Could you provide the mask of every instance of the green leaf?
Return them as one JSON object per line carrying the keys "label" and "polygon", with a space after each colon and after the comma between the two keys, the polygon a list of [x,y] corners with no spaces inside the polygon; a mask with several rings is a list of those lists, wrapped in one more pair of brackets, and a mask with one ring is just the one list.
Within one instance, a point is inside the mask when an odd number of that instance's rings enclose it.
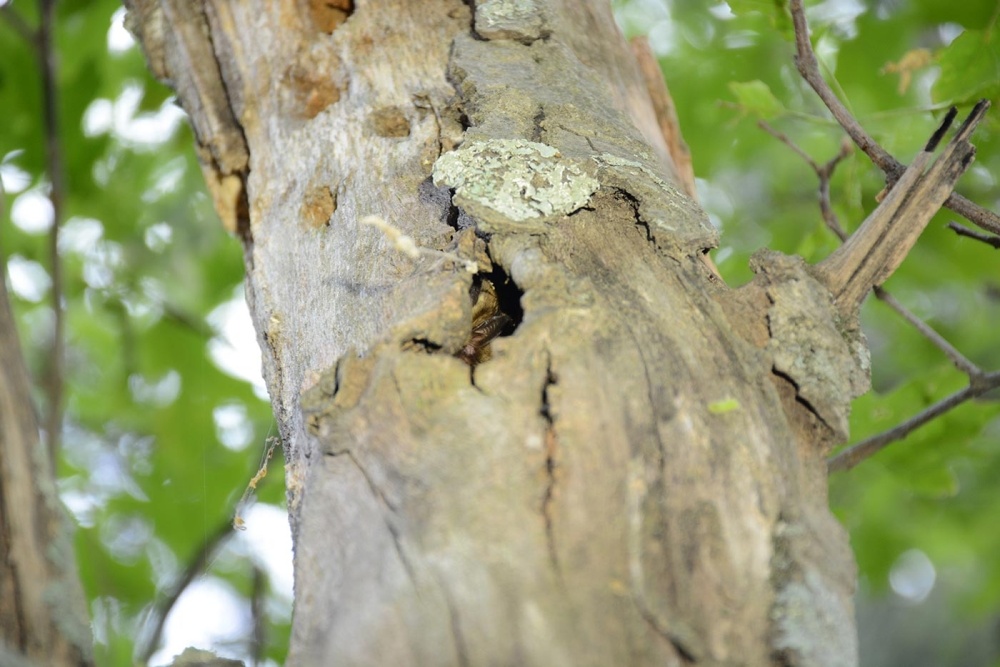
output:
{"label": "green leaf", "polygon": [[938,60],[941,70],[939,78],[932,87],[932,98],[935,103],[950,102],[956,104],[970,103],[982,98],[996,98],[1000,92],[1000,41],[992,35],[990,31],[966,30],[940,52]]}
{"label": "green leaf", "polygon": [[784,114],[786,110],[782,103],[776,98],[767,84],[760,80],[755,80],[747,82],[729,82],[729,89],[736,98],[738,104],[745,112],[766,120],[775,118]]}

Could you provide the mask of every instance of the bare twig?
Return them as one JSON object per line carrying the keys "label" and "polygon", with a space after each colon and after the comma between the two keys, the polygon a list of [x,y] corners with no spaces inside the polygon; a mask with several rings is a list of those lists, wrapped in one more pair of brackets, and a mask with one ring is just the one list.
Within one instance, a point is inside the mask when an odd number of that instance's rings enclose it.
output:
{"label": "bare twig", "polygon": [[838,164],[851,154],[851,144],[845,140],[842,144],[840,152],[820,167],[812,158],[786,135],[761,120],[757,125],[786,145],[807,162],[819,178],[818,197],[822,216],[828,228],[842,241],[846,240],[848,235],[839,222],[830,202],[829,183]]}
{"label": "bare twig", "polygon": [[147,664],[149,660],[158,647],[166,621],[173,607],[183,593],[194,581],[200,575],[207,569],[214,553],[234,534],[230,522],[227,520],[220,523],[214,532],[206,538],[166,597],[159,601],[151,612],[151,616],[155,617],[155,625],[139,655],[139,664]]}
{"label": "bare twig", "polygon": [[57,459],[58,446],[62,424],[64,372],[64,348],[65,326],[63,306],[62,269],[58,248],[59,233],[62,220],[66,188],[64,167],[58,123],[58,105],[56,81],[56,57],[53,42],[55,0],[40,0],[39,57],[42,85],[43,118],[46,146],[46,167],[51,185],[49,195],[53,210],[53,220],[48,241],[52,287],[52,306],[54,317],[54,330],[49,361],[50,365],[46,383],[49,405],[45,423],[48,439],[48,446],[53,464]]}
{"label": "bare twig", "polygon": [[940,349],[957,368],[971,378],[982,375],[982,370],[975,364],[963,355],[945,339],[927,324],[897,301],[894,297],[881,287],[875,287],[876,297],[892,309],[916,329],[933,344]]}
{"label": "bare twig", "polygon": [[859,463],[885,448],[889,444],[902,439],[919,427],[965,402],[1000,387],[1000,371],[982,376],[965,388],[943,399],[906,421],[891,429],[863,441],[844,450],[828,460],[828,473],[851,469]]}
{"label": "bare twig", "polygon": [[948,223],[947,227],[951,229],[961,236],[969,237],[987,244],[996,249],[1000,249],[1000,236],[978,232],[967,228],[953,221]]}
{"label": "bare twig", "polygon": [[[906,167],[885,150],[868,134],[834,93],[820,73],[818,63],[810,41],[802,0],[790,0],[790,8],[794,25],[796,48],[796,65],[803,78],[813,89],[855,143],[885,173],[888,186],[893,187],[906,171]],[[994,234],[1000,234],[1000,216],[953,192],[944,202],[944,206],[961,215],[978,226]]]}
{"label": "bare twig", "polygon": [[264,654],[266,646],[266,620],[264,607],[266,600],[266,579],[264,571],[254,563],[252,571],[252,583],[250,599],[252,631],[250,650],[251,665],[256,666],[263,664]]}

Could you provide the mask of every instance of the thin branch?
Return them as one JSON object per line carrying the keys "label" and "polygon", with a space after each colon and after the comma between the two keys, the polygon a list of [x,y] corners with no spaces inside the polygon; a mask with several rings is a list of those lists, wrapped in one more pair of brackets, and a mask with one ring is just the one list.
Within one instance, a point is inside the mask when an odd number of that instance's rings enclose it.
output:
{"label": "thin branch", "polygon": [[802,0],[790,0],[790,6],[795,34],[796,50],[795,63],[804,80],[810,85],[858,147],[885,173],[892,174],[894,181],[906,168],[884,150],[861,126],[828,85],[820,72],[818,63],[811,44]]}
{"label": "thin branch", "polygon": [[957,235],[968,237],[980,241],[989,245],[996,249],[1000,249],[1000,236],[978,232],[967,228],[953,221],[948,223],[947,227],[955,231]]}
{"label": "thin branch", "polygon": [[818,176],[820,173],[820,168],[810,155],[803,150],[786,135],[771,126],[763,120],[759,120],[757,124],[761,128],[776,138],[787,146],[808,163],[813,170]]}
{"label": "thin branch", "polygon": [[11,3],[0,6],[0,15],[6,23],[35,49],[39,49],[39,34],[16,12]]}
{"label": "thin branch", "polygon": [[252,583],[250,599],[252,626],[252,632],[250,650],[250,664],[256,667],[263,664],[264,654],[266,646],[266,619],[264,607],[266,600],[266,578],[262,568],[254,563],[252,571]]}
{"label": "thin branch", "polygon": [[897,301],[894,297],[881,287],[876,287],[874,290],[877,298],[887,305],[920,332],[926,338],[943,352],[954,365],[971,379],[983,375],[983,370],[963,355],[945,339],[927,324]]}
{"label": "thin branch", "polygon": [[965,402],[1000,387],[1000,371],[982,376],[982,379],[932,405],[908,420],[891,429],[863,441],[844,450],[827,461],[828,473],[851,469],[859,463],[880,451],[890,444],[904,438],[919,427]]}
{"label": "thin branch", "polygon": [[49,197],[53,210],[53,221],[48,240],[52,286],[52,307],[54,315],[54,331],[49,360],[50,366],[46,381],[49,405],[45,425],[48,437],[48,447],[53,464],[57,460],[59,441],[62,427],[65,354],[64,348],[65,324],[63,305],[62,267],[58,249],[66,190],[65,172],[58,123],[58,105],[56,76],[56,57],[53,42],[55,0],[39,0],[41,21],[38,34],[39,60],[42,82],[42,112],[46,145],[46,167],[51,185]]}
{"label": "thin branch", "polygon": [[[821,75],[816,57],[811,44],[802,0],[789,0],[795,34],[796,52],[795,62],[802,77],[813,89],[855,143],[886,175],[887,184],[892,187],[905,171],[906,167],[880,146],[861,126],[846,107],[837,97]],[[944,206],[961,215],[978,226],[994,234],[1000,234],[1000,216],[953,192],[945,202]]]}
{"label": "thin branch", "polygon": [[173,607],[190,584],[207,569],[213,555],[234,533],[231,523],[227,520],[220,523],[214,532],[208,536],[189,563],[169,594],[157,603],[151,613],[156,619],[154,628],[141,652],[139,659],[139,664],[147,664],[159,645],[166,622]]}
{"label": "thin branch", "polygon": [[822,216],[828,228],[843,242],[848,235],[841,225],[830,203],[829,185],[833,174],[838,164],[851,154],[851,144],[845,140],[842,144],[840,152],[822,166],[818,165],[811,157],[785,134],[775,129],[762,120],[758,122],[758,126],[785,144],[809,164],[819,179],[818,196]]}

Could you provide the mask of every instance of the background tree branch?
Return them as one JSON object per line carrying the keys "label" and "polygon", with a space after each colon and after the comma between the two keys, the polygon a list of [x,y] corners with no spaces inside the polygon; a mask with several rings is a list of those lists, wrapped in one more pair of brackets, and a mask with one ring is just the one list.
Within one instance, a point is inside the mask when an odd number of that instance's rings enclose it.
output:
{"label": "background tree branch", "polygon": [[[809,36],[809,31],[802,0],[790,0],[790,9],[795,30],[796,64],[803,78],[813,89],[854,142],[886,175],[887,186],[891,189],[904,174],[906,167],[878,144],[863,128],[839,99],[822,76]],[[956,193],[952,193],[943,205],[991,233],[1000,235],[1000,216],[976,204]]]}

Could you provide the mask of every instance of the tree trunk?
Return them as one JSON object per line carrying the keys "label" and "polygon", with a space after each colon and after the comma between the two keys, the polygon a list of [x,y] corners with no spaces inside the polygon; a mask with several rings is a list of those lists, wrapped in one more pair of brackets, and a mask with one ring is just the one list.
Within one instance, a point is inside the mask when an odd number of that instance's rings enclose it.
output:
{"label": "tree trunk", "polygon": [[[173,84],[194,125],[206,177],[222,219],[245,243],[247,295],[264,355],[264,370],[285,448],[289,507],[295,540],[296,597],[289,665],[854,665],[858,661],[852,604],[854,568],[845,533],[827,511],[825,453],[846,435],[848,405],[868,380],[863,340],[803,263],[766,252],[757,258],[755,283],[734,292],[701,259],[716,237],[702,210],[680,191],[641,76],[604,2],[543,0],[427,1],[319,1],[130,0],[131,20],[156,73]],[[472,367],[456,356],[470,343],[474,307],[488,280],[516,329],[492,343],[492,358]]]}
{"label": "tree trunk", "polygon": [[0,665],[15,667],[47,666],[56,667],[74,667],[92,664],[92,644],[84,595],[78,577],[70,522],[65,515],[56,490],[53,465],[47,447],[39,440],[39,424],[31,396],[31,385],[7,296],[4,267],[0,264]]}

